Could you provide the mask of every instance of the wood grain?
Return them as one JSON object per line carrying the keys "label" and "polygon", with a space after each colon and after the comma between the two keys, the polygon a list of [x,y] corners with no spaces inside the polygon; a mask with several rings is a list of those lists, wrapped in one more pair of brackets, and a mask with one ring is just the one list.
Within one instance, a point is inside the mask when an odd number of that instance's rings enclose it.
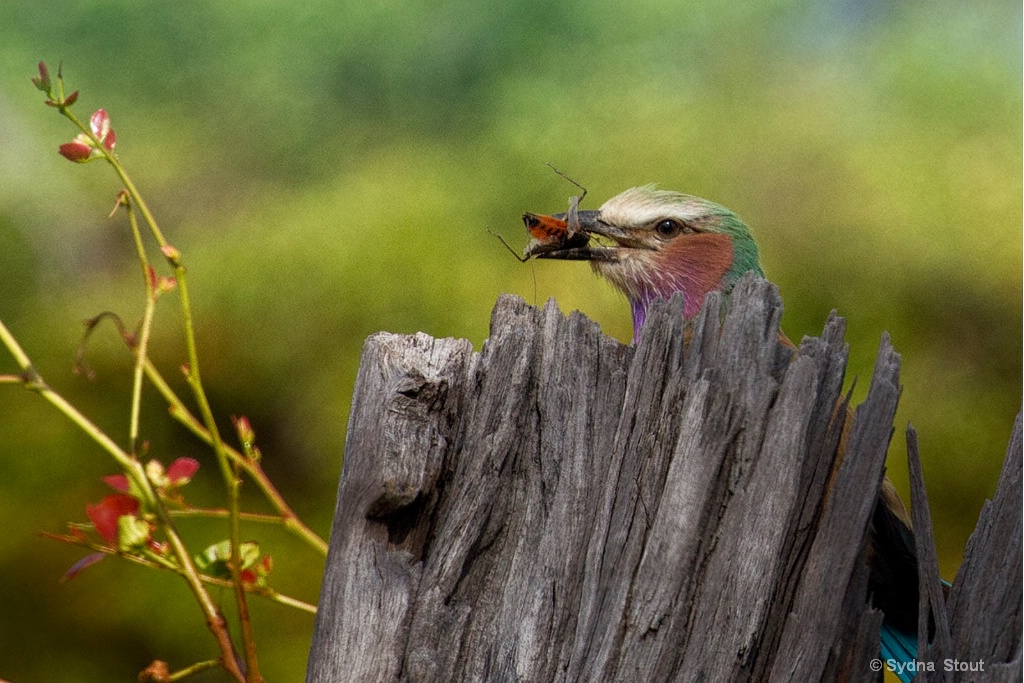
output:
{"label": "wood grain", "polygon": [[[621,345],[578,312],[564,317],[552,301],[540,311],[509,295],[499,299],[492,316],[490,336],[478,353],[466,341],[379,333],[366,340],[358,376],[307,681],[744,681],[875,680],[867,664],[877,656],[879,613],[869,608],[863,554],[866,529],[881,479],[899,393],[899,359],[884,336],[866,400],[856,409],[846,456],[827,491],[845,414],[842,393],[847,352],[842,319],[831,315],[820,338],[804,339],[796,355],[777,341],[782,304],[773,285],[749,275],[740,282],[727,305],[713,293],[690,328],[683,322],[681,298],[655,305],[636,347]],[[973,587],[954,590],[949,609],[957,652],[1015,658],[1020,671],[1020,442],[1018,421],[1015,489],[987,508],[961,571]],[[978,599],[992,609],[1002,596],[980,585],[1016,561],[1016,606],[1001,609],[1000,620],[1016,615],[1017,631],[1007,635],[966,605]],[[1013,532],[1015,547],[993,541]],[[1001,650],[984,649],[994,636]]]}

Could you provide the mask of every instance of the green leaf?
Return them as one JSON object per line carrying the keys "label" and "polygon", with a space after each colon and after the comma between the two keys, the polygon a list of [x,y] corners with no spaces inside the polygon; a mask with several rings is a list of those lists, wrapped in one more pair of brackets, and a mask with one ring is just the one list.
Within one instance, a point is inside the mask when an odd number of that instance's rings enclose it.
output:
{"label": "green leaf", "polygon": [[[208,547],[194,557],[198,570],[218,578],[231,578],[229,563],[231,554],[231,545],[229,540],[223,540]],[[240,543],[239,550],[241,569],[247,569],[255,565],[260,560],[260,548],[258,543],[251,541]]]}
{"label": "green leaf", "polygon": [[118,531],[118,550],[125,552],[145,546],[148,542],[150,538],[150,526],[148,522],[134,515],[122,515],[117,519]]}

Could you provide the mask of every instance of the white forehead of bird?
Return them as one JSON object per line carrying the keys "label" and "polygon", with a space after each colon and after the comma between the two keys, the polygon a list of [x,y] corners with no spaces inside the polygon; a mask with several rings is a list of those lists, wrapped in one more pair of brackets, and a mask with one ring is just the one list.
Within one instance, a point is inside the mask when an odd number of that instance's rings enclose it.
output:
{"label": "white forehead of bird", "polygon": [[684,222],[707,216],[715,205],[703,199],[673,191],[657,189],[652,185],[631,188],[608,200],[600,207],[600,216],[602,221],[608,224],[623,227],[644,227],[668,218],[673,218]]}

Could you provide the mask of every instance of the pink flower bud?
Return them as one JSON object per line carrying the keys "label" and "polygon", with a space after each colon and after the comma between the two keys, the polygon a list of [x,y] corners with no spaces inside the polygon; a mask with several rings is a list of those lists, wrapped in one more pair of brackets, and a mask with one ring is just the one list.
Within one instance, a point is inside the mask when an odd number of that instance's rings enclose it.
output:
{"label": "pink flower bud", "polygon": [[157,279],[157,291],[161,293],[166,293],[174,290],[177,285],[177,279],[174,277],[168,277],[162,276]]}
{"label": "pink flower bud", "polygon": [[64,103],[65,107],[70,106],[76,102],[79,96],[79,91],[76,90],[69,95],[64,99]]}
{"label": "pink flower bud", "polygon": [[109,132],[111,127],[110,123],[110,119],[105,109],[99,109],[92,114],[90,121],[90,126],[94,134],[102,141]]}
{"label": "pink flower bud", "polygon": [[40,61],[38,65],[38,71],[39,75],[31,79],[32,83],[42,92],[49,92],[51,88],[51,83],[48,69],[44,62]]}
{"label": "pink flower bud", "polygon": [[71,161],[81,163],[89,160],[93,150],[87,137],[80,135],[70,142],[64,144],[59,147],[59,153],[67,159]]}
{"label": "pink flower bud", "polygon": [[50,70],[46,68],[46,61],[39,61],[39,76],[32,76],[32,84],[39,90],[48,94],[50,94]]}
{"label": "pink flower bud", "polygon": [[112,150],[116,144],[116,135],[111,126],[110,117],[104,109],[98,109],[90,118],[90,127],[95,136],[99,139],[102,145],[108,150]]}
{"label": "pink flower bud", "polygon": [[244,445],[251,445],[255,439],[255,434],[247,417],[242,416],[232,418],[240,442]]}

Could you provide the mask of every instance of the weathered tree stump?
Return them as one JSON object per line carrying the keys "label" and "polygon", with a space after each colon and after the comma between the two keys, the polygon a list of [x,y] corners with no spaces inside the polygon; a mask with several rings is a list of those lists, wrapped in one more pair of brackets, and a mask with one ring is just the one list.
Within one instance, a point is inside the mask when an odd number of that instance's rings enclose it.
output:
{"label": "weathered tree stump", "polygon": [[[899,392],[899,359],[884,336],[867,398],[857,409],[845,456],[827,493],[846,410],[842,390],[847,353],[842,319],[831,315],[820,338],[804,339],[796,356],[777,341],[781,302],[773,285],[749,276],[738,285],[724,314],[722,298],[712,295],[687,336],[678,298],[655,308],[635,348],[603,336],[597,325],[576,312],[565,319],[552,301],[541,311],[507,295],[495,305],[489,338],[478,354],[467,341],[379,333],[366,341],[353,400],[344,465],[307,676],[309,683],[353,681],[462,681],[873,680],[881,614],[868,606],[863,539],[881,479]],[[945,650],[1015,659],[1020,681],[1020,445],[1018,421],[1014,491],[986,510],[961,574],[992,580],[994,568],[1015,566],[1016,579],[1000,581],[1017,603],[1000,611],[998,625],[962,604],[978,599],[999,603],[993,587],[955,588],[949,605],[955,642]],[[1001,637],[999,649],[984,649],[992,631]]]}

